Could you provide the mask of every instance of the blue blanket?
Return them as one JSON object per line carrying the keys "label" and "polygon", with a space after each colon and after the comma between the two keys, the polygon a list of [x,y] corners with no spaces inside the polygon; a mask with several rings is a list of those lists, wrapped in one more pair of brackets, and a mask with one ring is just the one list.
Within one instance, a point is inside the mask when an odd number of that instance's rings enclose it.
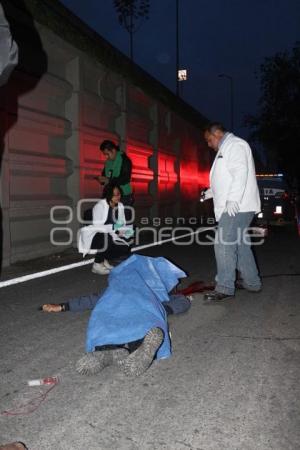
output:
{"label": "blue blanket", "polygon": [[137,255],[133,255],[111,271],[108,281],[109,285],[98,301],[90,316],[87,332],[86,351],[93,352],[96,346],[111,344],[122,344],[142,339],[151,328],[158,327],[164,331],[164,340],[157,354],[157,359],[169,357],[171,353],[171,349],[166,312],[161,302],[169,301],[169,293],[177,284],[179,279],[187,276],[184,272],[163,257],[155,258]]}

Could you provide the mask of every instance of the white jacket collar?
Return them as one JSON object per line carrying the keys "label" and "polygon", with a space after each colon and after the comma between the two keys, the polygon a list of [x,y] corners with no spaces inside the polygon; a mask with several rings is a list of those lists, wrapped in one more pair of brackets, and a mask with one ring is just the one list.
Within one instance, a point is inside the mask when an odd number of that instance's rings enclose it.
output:
{"label": "white jacket collar", "polygon": [[234,134],[229,132],[226,132],[223,137],[221,141],[220,142],[218,150],[218,153],[229,139],[230,140],[233,136],[234,138]]}

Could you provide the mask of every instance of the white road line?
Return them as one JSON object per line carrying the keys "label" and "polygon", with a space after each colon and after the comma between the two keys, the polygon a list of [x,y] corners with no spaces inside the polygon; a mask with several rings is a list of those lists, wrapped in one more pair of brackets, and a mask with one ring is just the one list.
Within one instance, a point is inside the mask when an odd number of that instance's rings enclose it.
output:
{"label": "white road line", "polygon": [[0,282],[0,288],[8,286],[15,284],[21,283],[34,279],[47,276],[56,273],[72,269],[78,267],[90,264],[94,261],[94,259],[90,259],[88,260],[83,261],[76,263],[74,263],[67,265],[51,269],[19,277],[4,281]]}
{"label": "white road line", "polygon": [[[80,262],[74,263],[43,271],[34,273],[0,282],[0,288],[6,287],[12,285],[22,283],[31,280],[43,277],[64,271],[83,266],[91,264],[94,262],[94,257],[93,259],[85,260]],[[161,245],[167,242],[174,241],[197,233],[200,230],[196,230],[195,232],[190,233],[160,241],[145,245],[134,247],[131,250],[131,252],[135,252],[135,251],[151,247],[158,245]]]}

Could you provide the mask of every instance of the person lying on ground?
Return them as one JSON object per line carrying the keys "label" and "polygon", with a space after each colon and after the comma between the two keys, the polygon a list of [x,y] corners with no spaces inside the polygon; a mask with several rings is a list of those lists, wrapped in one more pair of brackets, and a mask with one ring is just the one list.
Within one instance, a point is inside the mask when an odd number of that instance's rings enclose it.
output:
{"label": "person lying on ground", "polygon": [[[40,308],[42,311],[50,313],[67,312],[67,311],[74,312],[82,312],[88,310],[92,310],[96,306],[97,302],[101,300],[101,297],[104,292],[104,290],[101,292],[92,294],[73,298],[65,302],[56,304],[43,304]],[[190,307],[190,301],[187,296],[180,294],[169,294],[169,301],[161,302],[166,311],[167,315],[185,313]]]}
{"label": "person lying on ground", "polygon": [[109,285],[99,298],[94,295],[74,299],[68,302],[57,305],[49,304],[42,306],[43,310],[47,312],[70,311],[81,311],[85,309],[92,309],[87,331],[86,348],[87,353],[77,362],[76,370],[82,374],[96,374],[108,365],[115,365],[119,368],[128,376],[138,376],[145,372],[155,359],[168,358],[171,354],[171,349],[167,318],[169,314],[177,314],[187,311],[190,307],[190,301],[183,295],[168,295],[178,283],[179,278],[186,277],[185,273],[164,258],[152,258],[139,255],[133,255],[111,271],[109,278]]}

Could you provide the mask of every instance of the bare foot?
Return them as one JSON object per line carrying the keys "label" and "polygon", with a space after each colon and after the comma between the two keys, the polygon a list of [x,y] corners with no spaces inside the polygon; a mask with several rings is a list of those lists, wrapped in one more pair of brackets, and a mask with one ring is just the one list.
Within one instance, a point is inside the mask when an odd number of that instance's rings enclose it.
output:
{"label": "bare foot", "polygon": [[62,306],[59,304],[46,304],[42,305],[42,310],[45,312],[61,312],[62,310]]}

